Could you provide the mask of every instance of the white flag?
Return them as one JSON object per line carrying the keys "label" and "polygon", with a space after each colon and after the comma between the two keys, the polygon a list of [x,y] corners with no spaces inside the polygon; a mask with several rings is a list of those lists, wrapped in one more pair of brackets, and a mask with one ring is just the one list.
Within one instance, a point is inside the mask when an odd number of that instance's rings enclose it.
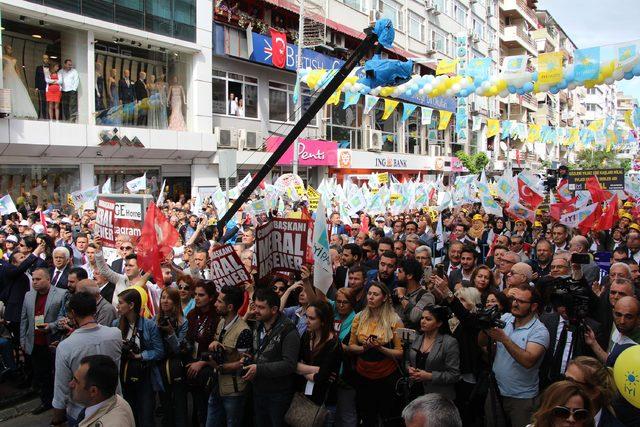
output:
{"label": "white flag", "polygon": [[570,213],[565,214],[561,216],[559,222],[571,228],[575,228],[594,212],[598,205],[598,203],[594,203]]}
{"label": "white flag", "polygon": [[421,124],[423,125],[427,125],[431,124],[433,109],[426,107],[421,107]]}
{"label": "white flag", "polygon": [[162,185],[157,199],[156,204],[158,206],[162,205],[164,202],[164,191],[166,183],[166,179],[163,179]]}
{"label": "white flag", "polygon": [[131,194],[135,194],[139,192],[140,191],[146,191],[146,171],[141,177],[135,178],[133,180],[126,182],[126,186],[129,191]]}
{"label": "white flag", "polygon": [[197,195],[196,193],[195,199],[190,209],[192,214],[198,215],[202,213],[202,198],[199,192]]}
{"label": "white flag", "polygon": [[111,178],[109,177],[102,186],[101,191],[102,194],[107,194],[111,193],[112,189],[111,188]]}
{"label": "white flag", "polygon": [[97,198],[99,191],[99,186],[95,186],[86,190],[82,190],[71,193],[71,198],[74,206],[78,209],[82,208],[85,203],[94,202]]}
{"label": "white flag", "polygon": [[332,283],[333,279],[333,273],[329,251],[329,246],[325,208],[324,204],[320,198],[316,213],[313,232],[313,256],[314,260],[313,273],[313,286],[326,294]]}
{"label": "white flag", "polygon": [[16,206],[15,205],[10,195],[8,194],[0,198],[0,215],[7,215],[12,213],[17,212]]}

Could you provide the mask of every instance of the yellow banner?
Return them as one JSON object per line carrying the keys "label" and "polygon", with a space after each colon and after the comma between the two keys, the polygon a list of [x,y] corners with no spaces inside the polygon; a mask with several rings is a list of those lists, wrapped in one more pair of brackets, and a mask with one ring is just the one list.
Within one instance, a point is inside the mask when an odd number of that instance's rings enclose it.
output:
{"label": "yellow banner", "polygon": [[387,172],[382,173],[378,174],[378,180],[379,184],[385,184],[389,183],[389,173]]}
{"label": "yellow banner", "polygon": [[458,61],[459,60],[443,59],[438,62],[436,70],[436,75],[448,74],[452,74],[456,73]]}
{"label": "yellow banner", "polygon": [[445,130],[447,127],[453,114],[454,113],[447,111],[441,110],[439,111],[440,115],[440,120],[438,126],[438,130]]}
{"label": "yellow banner", "polygon": [[628,110],[624,112],[624,120],[627,125],[630,129],[635,129],[632,118],[632,110]]}
{"label": "yellow banner", "polygon": [[320,198],[320,193],[317,192],[313,187],[309,186],[307,186],[307,190],[306,191],[309,202],[309,209],[316,211],[318,207],[318,205]]}
{"label": "yellow banner", "polygon": [[396,101],[388,99],[384,99],[384,112],[382,118],[382,120],[387,120],[389,117],[393,112],[399,103],[399,101]]}
{"label": "yellow banner", "polygon": [[529,127],[527,142],[531,143],[538,142],[540,139],[541,128],[540,125],[536,124],[530,124]]}
{"label": "yellow banner", "polygon": [[330,105],[338,105],[339,101],[340,101],[341,91],[340,89],[336,90],[327,101],[327,104]]}
{"label": "yellow banner", "polygon": [[487,119],[487,138],[489,138],[498,135],[500,132],[500,121],[497,119]]}
{"label": "yellow banner", "polygon": [[551,52],[549,53],[541,53],[538,57],[538,84],[556,84],[563,80],[563,60],[564,56],[563,52]]}
{"label": "yellow banner", "polygon": [[394,203],[401,198],[401,194],[397,193],[394,193],[390,194],[390,203],[392,204]]}
{"label": "yellow banner", "polygon": [[567,139],[567,143],[568,145],[577,143],[579,140],[579,129],[577,128],[572,128],[570,129],[569,138]]}
{"label": "yellow banner", "polygon": [[604,121],[604,119],[600,119],[596,120],[593,120],[586,128],[595,132],[601,129],[603,125]]}

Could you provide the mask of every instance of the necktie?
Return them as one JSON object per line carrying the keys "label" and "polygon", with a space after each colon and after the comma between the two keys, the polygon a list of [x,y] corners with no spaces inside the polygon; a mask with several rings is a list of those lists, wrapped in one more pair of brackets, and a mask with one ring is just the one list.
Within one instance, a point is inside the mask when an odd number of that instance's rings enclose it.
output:
{"label": "necktie", "polygon": [[458,268],[457,266],[453,265],[451,265],[451,270],[452,272],[457,270]]}
{"label": "necktie", "polygon": [[564,351],[567,341],[568,330],[568,326],[566,322],[563,323],[563,328],[561,332],[557,343],[556,344],[551,371],[552,379],[558,378],[561,373],[562,363],[563,359]]}
{"label": "necktie", "polygon": [[58,270],[56,270],[52,280],[52,284],[55,286],[56,286],[60,275],[60,271]]}
{"label": "necktie", "polygon": [[86,256],[83,252],[82,257],[82,263],[83,265],[86,264]]}
{"label": "necktie", "polygon": [[79,423],[84,420],[86,412],[86,408],[83,408],[80,412],[78,416],[77,421]]}

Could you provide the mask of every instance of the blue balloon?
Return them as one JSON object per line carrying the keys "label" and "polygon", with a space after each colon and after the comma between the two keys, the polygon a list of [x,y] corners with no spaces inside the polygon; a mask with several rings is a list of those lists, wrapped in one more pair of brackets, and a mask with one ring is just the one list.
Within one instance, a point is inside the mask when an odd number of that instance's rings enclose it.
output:
{"label": "blue balloon", "polygon": [[507,88],[509,92],[509,93],[514,94],[518,91],[517,90],[515,86],[511,85],[510,84]]}
{"label": "blue balloon", "polygon": [[640,76],[640,64],[636,64],[632,70],[634,76]]}
{"label": "blue balloon", "polygon": [[467,97],[469,94],[468,90],[465,88],[460,90],[458,95],[462,97]]}
{"label": "blue balloon", "polygon": [[573,81],[575,77],[575,75],[573,71],[569,71],[571,72],[566,73],[564,77],[564,80],[566,80],[567,84]]}
{"label": "blue balloon", "polygon": [[532,79],[534,82],[538,80],[538,72],[536,71],[532,73]]}
{"label": "blue balloon", "polygon": [[524,92],[532,92],[534,89],[534,85],[532,82],[528,82],[523,85]]}
{"label": "blue balloon", "polygon": [[566,80],[563,80],[556,86],[560,89],[566,89],[568,86],[568,84]]}
{"label": "blue balloon", "polygon": [[523,95],[525,92],[523,88],[518,88],[516,91],[517,94],[519,95]]}
{"label": "blue balloon", "polygon": [[549,90],[551,94],[557,94],[559,91],[558,87],[556,86],[551,86]]}
{"label": "blue balloon", "polygon": [[624,73],[624,78],[625,80],[629,80],[633,79],[634,75],[632,71],[631,71]]}
{"label": "blue balloon", "polygon": [[412,96],[413,95],[413,91],[410,89],[409,89],[405,91],[404,95],[408,96]]}

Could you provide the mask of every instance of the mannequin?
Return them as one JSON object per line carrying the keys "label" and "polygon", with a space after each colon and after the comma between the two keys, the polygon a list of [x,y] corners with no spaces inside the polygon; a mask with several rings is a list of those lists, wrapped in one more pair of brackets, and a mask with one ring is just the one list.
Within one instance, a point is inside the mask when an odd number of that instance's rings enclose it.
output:
{"label": "mannequin", "polygon": [[119,105],[118,86],[117,71],[114,67],[110,72],[109,76],[107,80],[107,90],[108,108],[120,106]]}
{"label": "mannequin", "polygon": [[104,101],[105,78],[102,74],[102,62],[95,62],[95,80],[96,78],[95,87],[95,111],[98,112],[105,109]]}
{"label": "mannequin", "polygon": [[150,96],[149,100],[150,107],[149,112],[148,127],[156,129],[166,129],[167,125],[166,108],[166,99],[164,83],[161,81],[162,77],[160,77],[157,82],[155,75],[150,75],[148,78],[148,91]]}
{"label": "mannequin", "polygon": [[186,110],[186,98],[183,87],[179,85],[177,76],[174,76],[171,81],[171,85],[169,89],[169,98],[168,102],[171,107],[171,114],[169,118],[169,129],[179,131],[186,131],[186,124],[184,120],[182,109],[183,104]]}
{"label": "mannequin", "polygon": [[4,54],[2,59],[3,63],[3,76],[4,88],[11,89],[11,97],[12,115],[15,117],[37,119],[38,115],[27,90],[19,74],[20,70],[17,64],[17,59],[13,57],[13,50],[12,46],[7,44],[4,48]]}

